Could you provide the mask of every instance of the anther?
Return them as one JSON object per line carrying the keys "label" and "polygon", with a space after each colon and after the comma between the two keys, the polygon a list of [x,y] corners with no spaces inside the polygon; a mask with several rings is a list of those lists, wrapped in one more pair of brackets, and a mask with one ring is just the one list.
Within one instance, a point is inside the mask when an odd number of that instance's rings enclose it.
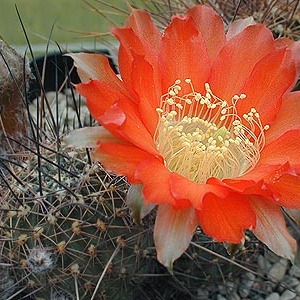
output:
{"label": "anther", "polygon": [[253,106],[248,113],[239,116],[236,104],[238,100],[246,98],[246,94],[234,95],[230,103],[215,96],[212,92],[209,84],[205,83],[205,95],[194,90],[191,79],[187,78],[183,81],[190,85],[191,92],[185,95],[177,94],[181,89],[179,78],[169,89],[167,93],[161,97],[161,105],[157,109],[159,120],[154,137],[157,148],[164,158],[167,166],[170,170],[178,173],[196,182],[204,182],[212,176],[220,179],[237,177],[246,173],[256,165],[265,142],[264,131],[268,129],[269,125],[262,125],[259,114]]}

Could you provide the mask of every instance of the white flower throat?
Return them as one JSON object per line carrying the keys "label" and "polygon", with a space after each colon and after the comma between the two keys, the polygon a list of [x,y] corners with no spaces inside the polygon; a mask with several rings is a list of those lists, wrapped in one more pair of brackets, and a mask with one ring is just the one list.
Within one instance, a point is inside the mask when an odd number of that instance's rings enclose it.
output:
{"label": "white flower throat", "polygon": [[191,93],[181,96],[181,80],[176,80],[174,85],[169,88],[167,93],[161,97],[160,107],[156,109],[159,115],[159,120],[154,137],[157,148],[164,158],[166,166],[172,171],[176,172],[198,183],[205,183],[208,178],[213,177],[220,179],[237,177],[246,173],[254,167],[260,158],[260,153],[265,143],[265,132],[270,126],[261,124],[259,113],[253,107],[248,114],[239,117],[236,107],[237,101],[245,101],[246,95],[234,95],[230,103],[215,96],[212,92],[208,83],[205,84],[206,94],[202,95],[194,90],[191,80],[186,78],[185,83],[191,87]]}

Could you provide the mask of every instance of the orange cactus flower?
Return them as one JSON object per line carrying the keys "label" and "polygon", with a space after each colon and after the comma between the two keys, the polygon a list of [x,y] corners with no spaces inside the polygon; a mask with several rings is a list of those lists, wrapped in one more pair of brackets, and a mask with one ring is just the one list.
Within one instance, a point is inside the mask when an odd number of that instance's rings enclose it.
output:
{"label": "orange cactus flower", "polygon": [[[187,249],[197,225],[217,242],[242,243],[246,229],[250,230],[275,253],[292,260],[295,255],[297,244],[287,230],[281,207],[300,209],[300,153],[299,149],[300,133],[300,93],[291,91],[298,77],[300,66],[300,44],[285,38],[274,39],[270,30],[261,24],[255,24],[251,18],[233,22],[226,33],[221,17],[211,8],[199,5],[188,10],[184,16],[174,16],[164,32],[160,32],[146,12],[134,9],[124,27],[111,29],[120,42],[118,62],[121,76],[114,74],[105,57],[93,54],[71,54],[83,83],[76,85],[77,91],[87,99],[87,104],[92,115],[102,126],[76,131],[69,136],[69,144],[95,147],[94,157],[102,163],[107,170],[119,175],[125,175],[133,186],[129,193],[129,202],[139,207],[143,217],[154,205],[158,205],[154,236],[158,260],[168,268]],[[140,202],[139,191],[144,199]]]}

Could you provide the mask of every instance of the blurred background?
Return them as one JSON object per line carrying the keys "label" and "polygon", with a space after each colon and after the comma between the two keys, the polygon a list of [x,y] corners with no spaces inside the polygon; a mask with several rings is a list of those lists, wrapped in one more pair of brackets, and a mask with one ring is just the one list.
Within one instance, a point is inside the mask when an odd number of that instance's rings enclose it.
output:
{"label": "blurred background", "polygon": [[[75,48],[81,48],[76,45],[88,48],[92,48],[94,43],[99,41],[99,36],[95,38],[95,34],[100,34],[106,38],[110,38],[104,33],[108,33],[112,24],[118,25],[122,24],[126,16],[125,11],[127,10],[126,1],[122,0],[110,0],[108,5],[103,4],[108,1],[88,0],[89,1],[81,0],[0,0],[0,36],[8,43],[23,52],[27,44],[17,12],[16,6],[20,14],[21,19],[24,25],[31,44],[35,52],[44,52],[45,46],[50,38],[50,47],[57,47],[56,42],[63,48],[68,49],[68,47]],[[118,8],[117,12],[110,8],[109,6],[113,6]],[[114,13],[107,13],[107,11],[114,11]],[[88,32],[94,34],[87,34]]]}

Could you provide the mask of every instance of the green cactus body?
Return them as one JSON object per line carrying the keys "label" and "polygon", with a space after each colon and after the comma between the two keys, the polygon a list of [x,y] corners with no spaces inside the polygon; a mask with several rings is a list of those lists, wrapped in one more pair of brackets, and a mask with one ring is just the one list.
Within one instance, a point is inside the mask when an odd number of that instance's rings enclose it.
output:
{"label": "green cactus body", "polygon": [[[124,201],[125,195],[128,187],[125,179],[109,175],[98,164],[86,165],[84,154],[79,152],[72,157],[62,156],[60,160],[61,165],[69,172],[60,171],[61,178],[55,180],[57,169],[52,163],[44,162],[42,166],[42,195],[40,195],[40,185],[38,181],[36,156],[28,164],[19,167],[15,170],[18,180],[8,176],[9,183],[13,190],[2,195],[5,200],[1,202],[1,236],[4,241],[2,247],[1,261],[11,265],[14,276],[21,286],[27,286],[35,296],[47,299],[57,299],[52,295],[59,295],[64,292],[70,293],[75,298],[90,299],[97,283],[110,258],[118,247],[113,260],[109,266],[98,290],[97,295],[103,295],[103,299],[128,299],[132,289],[132,284],[137,279],[135,275],[140,272],[149,272],[146,261],[152,260],[148,255],[152,250],[151,228],[147,229],[134,225]],[[42,154],[53,162],[56,154],[46,153]]]}

